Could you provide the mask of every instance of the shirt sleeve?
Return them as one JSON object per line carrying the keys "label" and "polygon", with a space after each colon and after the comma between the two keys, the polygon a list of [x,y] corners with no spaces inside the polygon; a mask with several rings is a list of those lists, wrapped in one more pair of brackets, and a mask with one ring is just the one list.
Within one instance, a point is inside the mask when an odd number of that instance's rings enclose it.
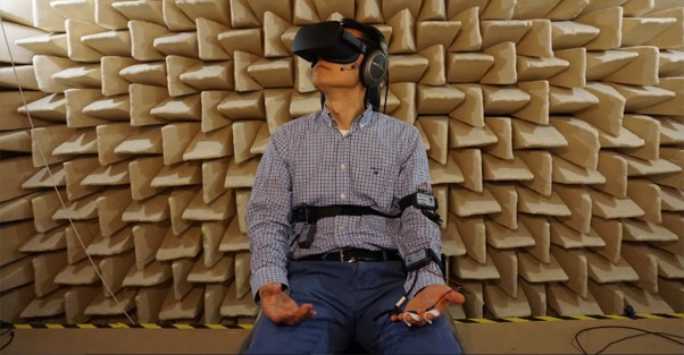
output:
{"label": "shirt sleeve", "polygon": [[[441,234],[440,227],[421,212],[416,206],[411,205],[404,210],[401,216],[400,229],[399,234],[394,237],[400,253],[405,260],[408,255],[430,247],[437,255],[441,255]],[[407,147],[406,157],[400,168],[399,177],[394,190],[394,203],[398,208],[398,201],[403,197],[416,192],[419,189],[432,192],[428,160],[426,152],[418,131],[415,127],[411,127]],[[436,263],[432,262],[425,267],[408,273],[404,286],[409,298],[413,298],[425,286],[436,284],[445,284],[441,270]]]}
{"label": "shirt sleeve", "polygon": [[289,287],[287,274],[288,250],[288,241],[291,228],[289,221],[289,216],[292,200],[291,176],[286,162],[283,157],[282,146],[277,140],[281,137],[275,131],[258,166],[256,176],[246,210],[246,220],[251,254],[250,263],[251,271],[250,285],[253,298],[258,305],[259,301],[258,289],[263,285],[270,282],[281,283],[287,290]]}

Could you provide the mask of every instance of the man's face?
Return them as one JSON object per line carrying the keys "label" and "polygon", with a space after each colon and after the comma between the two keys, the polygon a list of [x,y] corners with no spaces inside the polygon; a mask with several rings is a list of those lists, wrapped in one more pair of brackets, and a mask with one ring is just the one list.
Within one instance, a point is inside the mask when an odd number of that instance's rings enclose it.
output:
{"label": "man's face", "polygon": [[[321,59],[317,61],[312,70],[312,80],[314,84],[319,90],[327,88],[350,88],[360,84],[359,68],[364,56],[361,53],[355,62],[346,64],[340,64],[331,62]],[[343,29],[358,38],[362,38],[362,33],[355,29]],[[350,69],[353,64],[355,69]]]}

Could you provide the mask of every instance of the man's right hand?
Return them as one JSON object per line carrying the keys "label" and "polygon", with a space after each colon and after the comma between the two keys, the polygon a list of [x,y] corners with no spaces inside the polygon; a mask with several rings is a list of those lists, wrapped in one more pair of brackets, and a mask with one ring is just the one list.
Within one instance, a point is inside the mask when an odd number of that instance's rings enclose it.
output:
{"label": "man's right hand", "polygon": [[285,325],[295,325],[303,320],[313,318],[316,313],[312,304],[306,304],[298,305],[287,293],[283,292],[282,287],[280,283],[268,283],[259,288],[259,294],[261,306],[264,314],[276,324]]}

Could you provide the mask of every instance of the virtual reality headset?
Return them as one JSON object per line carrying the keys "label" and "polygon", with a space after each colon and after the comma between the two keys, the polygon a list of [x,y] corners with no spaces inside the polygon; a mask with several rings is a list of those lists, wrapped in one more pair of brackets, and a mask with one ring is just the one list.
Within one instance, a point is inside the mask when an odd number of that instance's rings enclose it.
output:
{"label": "virtual reality headset", "polygon": [[345,31],[341,22],[337,21],[326,21],[315,24],[305,25],[300,28],[295,37],[292,49],[295,54],[314,64],[320,59],[335,63],[344,64],[352,63],[358,58],[360,54],[365,54],[368,49],[367,45],[360,39]]}

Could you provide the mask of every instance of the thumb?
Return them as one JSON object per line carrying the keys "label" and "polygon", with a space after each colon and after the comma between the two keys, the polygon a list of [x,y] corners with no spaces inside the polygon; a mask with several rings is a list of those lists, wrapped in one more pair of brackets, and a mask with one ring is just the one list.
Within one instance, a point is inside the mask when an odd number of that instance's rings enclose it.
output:
{"label": "thumb", "polygon": [[463,304],[465,301],[465,297],[460,292],[456,291],[452,292],[448,292],[450,294],[445,297],[448,302],[448,303],[455,304]]}
{"label": "thumb", "polygon": [[306,314],[312,317],[316,315],[316,311],[313,305],[311,304],[303,304],[302,307],[305,308],[306,312]]}

